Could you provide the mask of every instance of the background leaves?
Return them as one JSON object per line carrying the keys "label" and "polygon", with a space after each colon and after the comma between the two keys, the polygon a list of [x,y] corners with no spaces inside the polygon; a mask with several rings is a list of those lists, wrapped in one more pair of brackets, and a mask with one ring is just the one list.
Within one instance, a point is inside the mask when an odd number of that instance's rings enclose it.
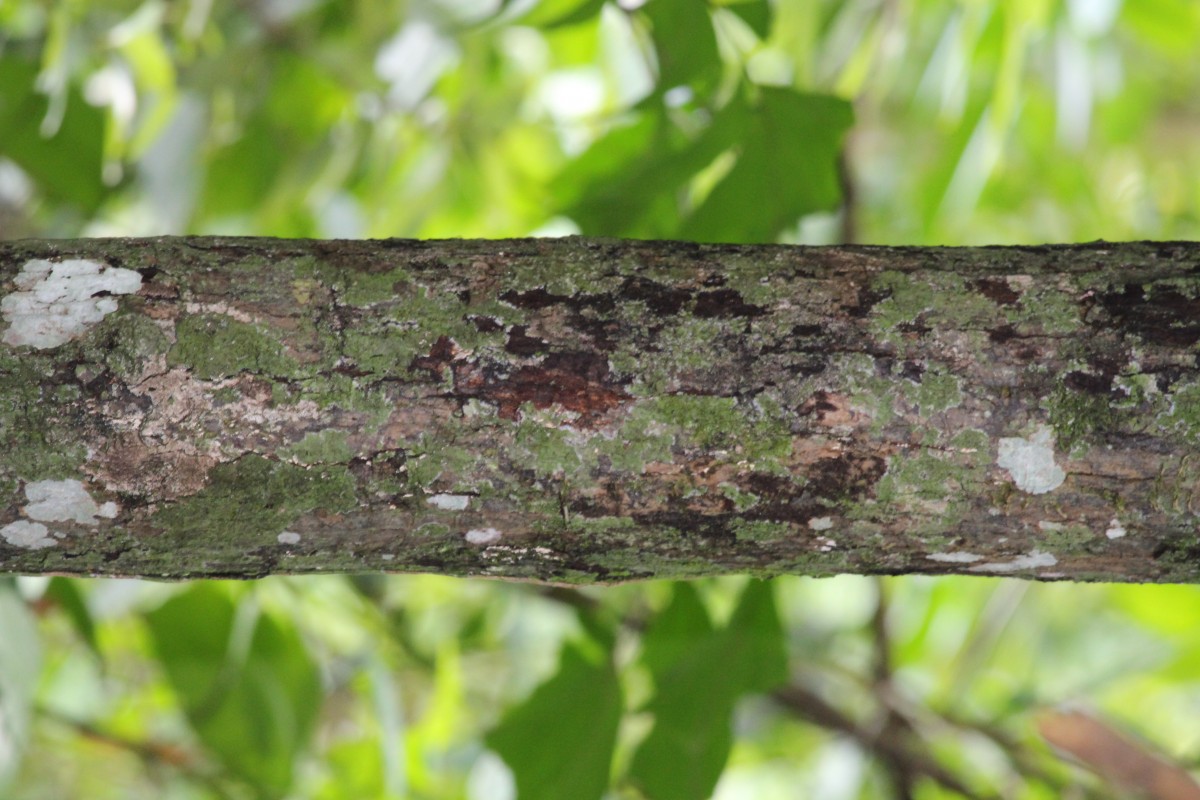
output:
{"label": "background leaves", "polygon": [[560,664],[554,676],[539,687],[528,700],[510,710],[498,726],[486,738],[487,744],[499,754],[514,773],[519,797],[567,797],[596,800],[602,796],[609,783],[610,764],[622,711],[621,694],[617,675],[606,652],[588,654],[584,648],[568,644],[563,650]]}
{"label": "background leaves", "polygon": [[[968,244],[1198,236],[1200,7],[1180,0],[1130,2],[822,0],[814,3],[543,0],[370,3],[168,3],[152,0],[0,4],[0,237],[243,233],[317,237],[601,235],[746,242]],[[12,797],[299,797],[468,798],[549,797],[668,798],[978,796],[1037,798],[1114,796],[1111,786],[1058,763],[1036,738],[1034,711],[1063,701],[1082,702],[1188,764],[1197,763],[1197,588],[1025,585],[997,580],[735,579],[578,590],[400,576],[333,577],[189,586],[20,578],[0,588],[0,777]]]}
{"label": "background leaves", "polygon": [[285,797],[291,783],[295,759],[307,745],[319,708],[314,701],[322,692],[315,665],[307,656],[305,645],[293,628],[257,611],[253,604],[236,605],[226,592],[214,585],[198,584],[174,596],[147,614],[149,629],[163,668],[196,735],[230,772],[251,784],[261,798]]}

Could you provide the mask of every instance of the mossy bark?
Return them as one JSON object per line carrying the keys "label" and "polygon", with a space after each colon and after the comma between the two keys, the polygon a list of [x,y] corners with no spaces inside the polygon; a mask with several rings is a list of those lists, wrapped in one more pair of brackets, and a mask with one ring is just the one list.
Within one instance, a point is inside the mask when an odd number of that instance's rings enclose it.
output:
{"label": "mossy bark", "polygon": [[492,241],[307,241],[207,237],[0,242],[0,447],[0,569],[11,572],[193,578],[335,571],[419,571],[575,583],[724,574],[941,573],[1008,574],[1047,579],[1200,581],[1200,244],[1174,243],[951,249],[705,245],[584,239]]}

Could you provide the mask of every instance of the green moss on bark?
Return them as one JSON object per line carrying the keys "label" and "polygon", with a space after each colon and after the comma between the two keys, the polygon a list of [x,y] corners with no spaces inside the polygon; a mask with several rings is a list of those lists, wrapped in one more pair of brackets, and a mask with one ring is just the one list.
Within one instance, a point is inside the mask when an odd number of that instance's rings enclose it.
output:
{"label": "green moss on bark", "polygon": [[279,377],[300,377],[306,372],[295,360],[287,356],[279,338],[259,325],[241,322],[221,314],[201,314],[183,318],[176,326],[176,341],[167,355],[169,364],[186,366],[199,378],[207,380],[248,372]]}
{"label": "green moss on bark", "polygon": [[151,517],[151,522],[182,547],[192,551],[216,555],[275,543],[273,537],[284,530],[301,515],[320,509],[327,512],[341,512],[353,510],[357,505],[354,479],[344,467],[312,468],[276,462],[252,454],[210,470],[208,485],[198,493],[178,502],[166,505]]}

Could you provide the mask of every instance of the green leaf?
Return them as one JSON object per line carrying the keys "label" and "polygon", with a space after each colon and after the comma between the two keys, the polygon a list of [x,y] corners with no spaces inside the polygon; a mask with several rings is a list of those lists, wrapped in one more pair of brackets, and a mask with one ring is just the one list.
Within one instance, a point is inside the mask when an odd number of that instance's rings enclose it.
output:
{"label": "green leaf", "polygon": [[0,629],[4,632],[0,643],[0,732],[3,745],[0,749],[0,791],[12,782],[17,772],[28,741],[33,697],[38,682],[41,659],[41,649],[36,623],[25,603],[18,594],[13,580],[9,579],[0,584]]}
{"label": "green leaf", "polygon": [[738,656],[729,662],[730,679],[742,692],[757,693],[770,691],[786,681],[788,676],[788,663],[784,639],[771,585],[764,581],[752,580],[747,585],[725,631],[726,647]]}
{"label": "green leaf", "polygon": [[619,684],[608,653],[601,658],[591,658],[579,646],[569,645],[563,649],[558,672],[535,690],[528,700],[509,712],[496,729],[487,736],[487,745],[499,755],[514,773],[519,798],[570,798],[574,800],[598,800],[606,789],[622,706]]}
{"label": "green leaf", "polygon": [[252,619],[240,613],[227,594],[215,586],[199,584],[175,596],[147,615],[152,637],[167,676],[195,732],[231,773],[249,782],[263,798],[283,797],[291,784],[294,760],[308,742],[320,704],[320,684],[317,671],[296,630],[263,613]]}
{"label": "green leaf", "polygon": [[94,622],[84,597],[76,580],[58,576],[51,579],[44,593],[44,598],[56,604],[63,612],[97,659],[101,659]]}
{"label": "green leaf", "polygon": [[734,114],[722,114],[695,139],[687,136],[668,119],[661,107],[652,107],[626,125],[615,129],[597,141],[556,178],[554,187],[564,213],[574,219],[584,235],[660,238],[677,234],[680,222],[677,196],[691,178],[736,141],[743,121]]}
{"label": "green leaf", "polygon": [[[523,24],[548,30],[582,23],[599,15],[607,0],[543,0],[519,21]],[[511,0],[504,0],[504,5],[508,4]]]}
{"label": "green leaf", "polygon": [[73,85],[66,90],[65,106],[61,120],[50,136],[43,135],[41,128],[49,106],[48,98],[36,90],[37,68],[33,61],[9,55],[0,60],[0,153],[17,164],[52,198],[78,205],[84,211],[93,212],[103,199],[102,162],[105,127],[105,113],[86,103],[80,91]]}
{"label": "green leaf", "polygon": [[732,744],[731,718],[737,690],[726,678],[723,661],[733,654],[723,652],[721,636],[708,635],[695,640],[687,654],[670,669],[656,675],[656,694],[647,707],[655,716],[654,728],[636,751],[630,770],[630,777],[651,800],[702,800],[710,796],[723,769]]}
{"label": "green leaf", "polygon": [[659,67],[658,90],[662,91],[683,85],[689,85],[705,94],[720,79],[722,63],[711,18],[706,5],[689,0],[649,0],[641,10],[652,26],[654,45]]}
{"label": "green leaf", "polygon": [[605,235],[623,235],[639,212],[626,206],[643,207],[652,192],[639,193],[625,198],[627,206],[621,202],[632,180],[631,167],[642,159],[653,160],[656,147],[655,137],[662,120],[658,114],[644,113],[613,129],[598,139],[582,154],[568,165],[555,179],[551,189],[563,211],[579,224],[585,235],[600,231]]}
{"label": "green leaf", "polygon": [[721,4],[723,7],[737,15],[761,39],[765,39],[769,36],[772,19],[772,10],[769,0],[747,0],[743,2],[733,2]]}
{"label": "green leaf", "polygon": [[1145,0],[1135,3],[1126,3],[1121,6],[1119,27],[1132,31],[1158,51],[1173,51],[1180,54],[1193,52],[1196,34],[1200,27],[1200,9],[1188,0]]}
{"label": "green leaf", "polygon": [[[788,89],[761,87],[759,101],[750,108],[736,163],[683,225],[680,236],[692,241],[770,242],[805,214],[837,208],[841,195],[837,171],[837,159],[844,135],[854,120],[850,104],[833,96],[798,92]],[[721,113],[735,113],[739,102],[732,102]]]}
{"label": "green leaf", "polygon": [[695,643],[713,635],[714,628],[694,586],[686,582],[676,582],[671,603],[653,619],[642,640],[642,663],[656,676],[665,676],[673,666],[683,660]]}
{"label": "green leaf", "polygon": [[635,753],[629,775],[650,800],[701,800],[710,796],[723,769],[732,745],[732,712],[740,694],[769,690],[786,678],[786,652],[770,586],[761,582],[752,582],[746,588],[727,627],[714,631],[694,589],[688,584],[677,584],[671,605],[654,622],[644,639],[643,661],[653,674],[657,692],[646,708],[655,715],[654,727]]}
{"label": "green leaf", "polygon": [[309,142],[302,140],[298,142],[271,124],[265,114],[258,114],[246,122],[240,137],[235,142],[211,154],[201,200],[202,214],[218,218],[250,211],[262,206],[273,190],[280,173],[290,158],[294,159]]}

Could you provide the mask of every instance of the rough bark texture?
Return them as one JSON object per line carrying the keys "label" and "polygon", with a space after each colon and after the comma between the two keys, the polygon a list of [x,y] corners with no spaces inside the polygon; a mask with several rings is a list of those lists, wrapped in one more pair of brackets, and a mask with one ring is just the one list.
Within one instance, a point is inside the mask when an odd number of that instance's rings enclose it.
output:
{"label": "rough bark texture", "polygon": [[1200,245],[1181,243],[962,249],[749,247],[578,239],[426,242],[178,238],[0,243],[0,437],[0,570],[182,578],[332,571],[422,571],[576,583],[721,574],[966,573],[1100,580],[1196,582],[1200,577],[1200,346]]}

